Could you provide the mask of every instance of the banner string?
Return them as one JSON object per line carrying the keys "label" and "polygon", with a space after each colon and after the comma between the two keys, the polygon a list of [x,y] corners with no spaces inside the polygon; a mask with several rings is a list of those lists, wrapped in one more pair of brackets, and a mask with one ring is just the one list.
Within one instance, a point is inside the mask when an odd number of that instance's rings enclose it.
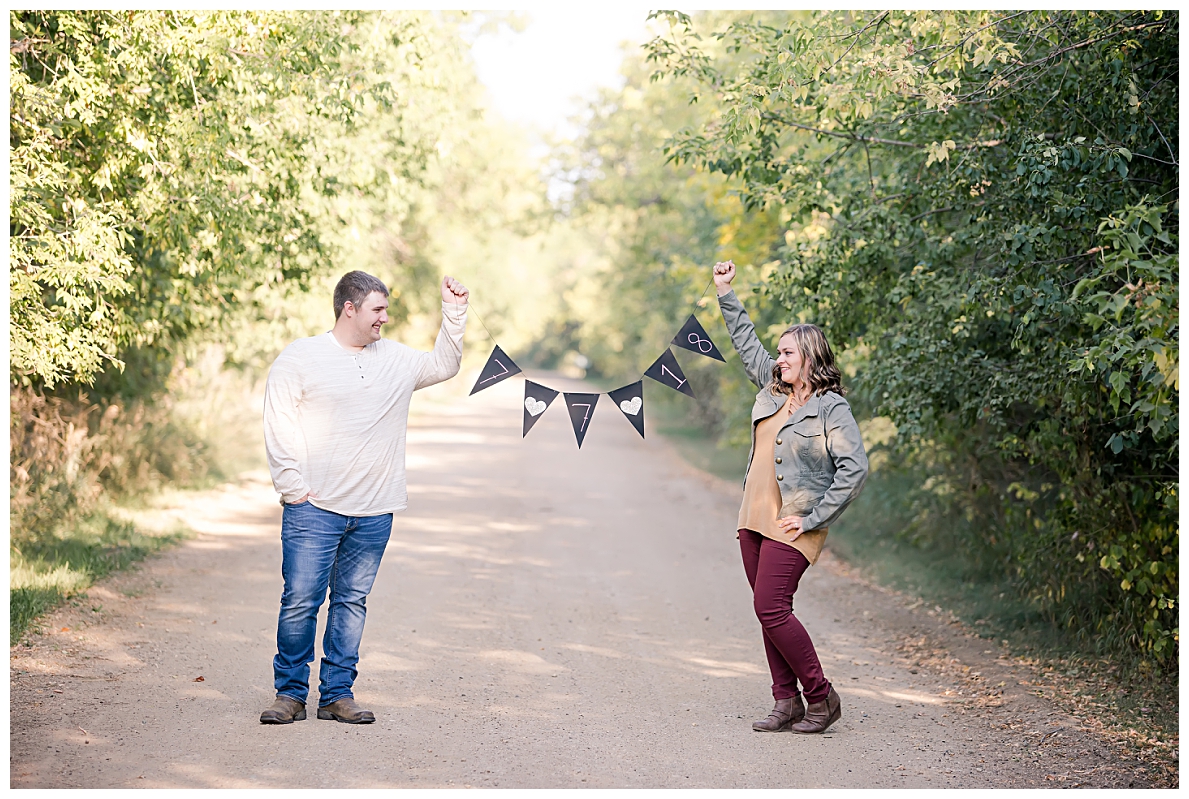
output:
{"label": "banner string", "polygon": [[[474,313],[475,317],[484,329],[492,343],[498,346],[498,342],[490,330],[483,321],[472,300],[468,297],[468,310]],[[701,302],[714,284],[713,276],[698,299],[693,302],[695,316]]]}
{"label": "banner string", "polygon": [[475,317],[480,323],[491,340],[493,344],[499,345],[498,342],[490,330],[483,321],[472,301],[468,297],[468,309],[474,313]]}

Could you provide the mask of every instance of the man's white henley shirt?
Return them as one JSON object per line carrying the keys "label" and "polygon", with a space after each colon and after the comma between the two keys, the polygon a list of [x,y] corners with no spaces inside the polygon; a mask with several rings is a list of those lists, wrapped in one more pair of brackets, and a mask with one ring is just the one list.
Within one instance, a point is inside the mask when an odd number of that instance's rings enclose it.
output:
{"label": "man's white henley shirt", "polygon": [[432,352],[419,351],[397,342],[381,338],[354,354],[340,345],[331,332],[298,340],[286,347],[273,363],[266,384],[264,408],[265,444],[273,482],[284,503],[293,503],[310,493],[313,506],[344,515],[360,517],[403,511],[407,506],[405,462],[407,419],[412,392],[453,377],[460,369],[467,306],[443,302],[441,326]]}

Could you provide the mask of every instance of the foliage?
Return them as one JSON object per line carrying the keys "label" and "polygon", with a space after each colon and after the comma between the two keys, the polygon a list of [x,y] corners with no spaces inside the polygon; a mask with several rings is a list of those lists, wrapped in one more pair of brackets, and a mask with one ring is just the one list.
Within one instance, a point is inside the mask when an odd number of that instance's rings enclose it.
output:
{"label": "foliage", "polygon": [[13,11],[11,17],[11,367],[14,381],[51,388],[65,381],[89,384],[108,366],[122,367],[127,349],[158,351],[222,321],[229,311],[268,297],[268,286],[289,281],[302,285],[367,224],[381,226],[400,218],[447,115],[433,112],[450,103],[436,67],[448,57],[424,15],[366,13]]}
{"label": "foliage", "polygon": [[1089,640],[1116,628],[1131,645],[1167,665],[1175,662],[1177,575],[1177,187],[1177,15],[1159,12],[828,12],[788,15],[744,15],[703,37],[710,24],[666,12],[671,32],[648,45],[657,73],[695,81],[694,100],[715,105],[713,116],[670,137],[668,156],[736,179],[747,207],[782,209],[792,221],[767,293],[792,313],[813,319],[860,358],[857,400],[896,422],[902,457],[933,472],[917,496],[970,522],[956,539],[942,533],[944,525],[918,525],[913,533],[923,544],[969,550],[972,558],[1006,574],[1052,618]]}
{"label": "foliage", "polygon": [[185,484],[199,480],[212,468],[201,440],[176,422],[167,406],[138,404],[128,406],[112,403],[100,406],[80,397],[74,401],[46,397],[28,389],[16,388],[10,394],[10,508],[13,539],[20,539],[68,522],[77,514],[90,513],[104,492],[120,496],[170,483]]}

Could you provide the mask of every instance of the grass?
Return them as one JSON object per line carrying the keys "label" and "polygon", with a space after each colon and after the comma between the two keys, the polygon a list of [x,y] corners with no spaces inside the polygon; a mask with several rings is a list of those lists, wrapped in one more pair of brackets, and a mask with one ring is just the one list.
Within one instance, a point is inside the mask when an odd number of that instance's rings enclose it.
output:
{"label": "grass", "polygon": [[179,527],[163,534],[148,534],[137,529],[134,523],[123,518],[115,509],[108,508],[96,511],[72,524],[41,535],[14,535],[11,548],[10,585],[10,645],[17,643],[39,617],[71,598],[81,595],[97,580],[123,569],[188,536],[190,532]]}
{"label": "grass", "polygon": [[263,441],[258,410],[263,385],[253,375],[223,368],[224,350],[212,345],[172,372],[165,392],[135,400],[119,399],[119,392],[110,392],[109,401],[43,395],[29,388],[11,390],[10,503],[10,643],[20,640],[37,618],[68,599],[78,597],[97,580],[127,567],[189,535],[181,528],[157,532],[131,521],[136,511],[151,508],[167,491],[208,489],[245,469],[258,467],[263,459]]}
{"label": "grass", "polygon": [[985,638],[1007,640],[1012,649],[1061,658],[1109,659],[1121,673],[1142,676],[1152,667],[1139,652],[1129,657],[1123,644],[1113,640],[1078,641],[1073,634],[1045,614],[1005,575],[997,572],[994,564],[978,563],[978,557],[960,549],[956,543],[928,543],[941,537],[925,536],[919,544],[903,533],[910,523],[911,508],[897,499],[913,491],[920,477],[890,470],[872,472],[863,493],[831,529],[831,545],[839,555],[862,569],[882,584],[912,594],[951,611]]}
{"label": "grass", "polygon": [[878,582],[951,612],[979,637],[1002,641],[1016,655],[1032,663],[1073,706],[1093,697],[1108,708],[1111,722],[1144,728],[1163,738],[1176,734],[1179,725],[1178,674],[1158,672],[1138,653],[1128,656],[1111,647],[1102,653],[1075,638],[1042,613],[1007,580],[977,568],[960,551],[920,546],[897,534],[908,522],[892,498],[896,493],[911,490],[911,478],[893,471],[872,473],[864,492],[831,530],[830,543],[838,555]]}
{"label": "grass", "polygon": [[898,534],[910,521],[904,514],[903,504],[893,501],[894,496],[914,489],[913,477],[877,471],[870,476],[864,491],[831,530],[830,544],[841,557],[858,566],[882,584],[914,595],[951,611],[978,630],[981,637],[1009,639],[1018,647],[1053,649],[1062,647],[1062,635],[1042,615],[1007,582],[987,573],[977,572],[962,554],[946,548],[917,545]]}

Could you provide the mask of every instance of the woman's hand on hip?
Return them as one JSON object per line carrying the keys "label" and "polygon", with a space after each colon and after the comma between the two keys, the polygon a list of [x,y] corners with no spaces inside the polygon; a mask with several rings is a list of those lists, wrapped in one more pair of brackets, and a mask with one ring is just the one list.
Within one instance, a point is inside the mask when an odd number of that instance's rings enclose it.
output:
{"label": "woman's hand on hip", "polygon": [[802,528],[803,517],[790,516],[777,519],[777,524],[781,531],[787,533],[791,533],[791,540],[795,540],[804,532]]}
{"label": "woman's hand on hip", "polygon": [[731,291],[731,284],[736,274],[735,266],[731,260],[726,262],[717,262],[713,268],[713,279],[716,287],[717,295],[722,296]]}

